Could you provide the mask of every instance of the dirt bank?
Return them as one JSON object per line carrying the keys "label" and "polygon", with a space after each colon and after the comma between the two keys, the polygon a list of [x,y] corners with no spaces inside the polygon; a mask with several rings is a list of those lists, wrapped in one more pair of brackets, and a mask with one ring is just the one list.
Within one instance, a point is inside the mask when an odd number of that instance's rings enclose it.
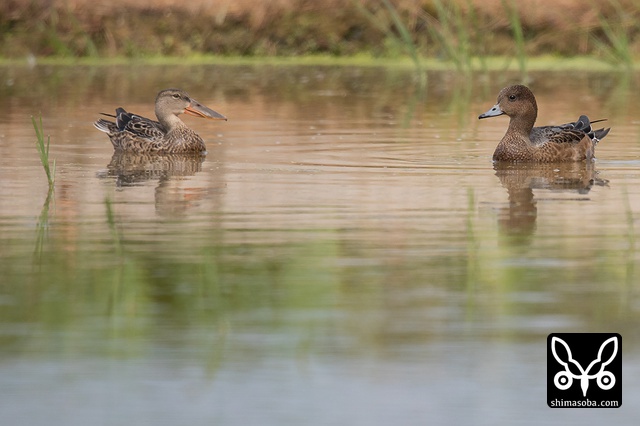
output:
{"label": "dirt bank", "polygon": [[94,0],[5,0],[0,7],[0,57],[20,57],[30,54],[38,56],[105,56],[188,55],[196,53],[223,55],[297,55],[312,54],[393,56],[406,53],[406,43],[393,19],[393,13],[397,12],[419,52],[424,55],[452,60],[451,55],[514,55],[515,48],[514,29],[521,25],[522,40],[526,55],[557,54],[565,56],[593,54],[619,61],[622,55],[640,55],[640,31],[637,24],[640,7],[634,0],[612,0],[593,2],[581,0],[536,0],[522,1],[500,0],[399,0],[387,2],[392,10],[381,0],[192,0],[186,2],[171,0],[113,0],[96,5]]}

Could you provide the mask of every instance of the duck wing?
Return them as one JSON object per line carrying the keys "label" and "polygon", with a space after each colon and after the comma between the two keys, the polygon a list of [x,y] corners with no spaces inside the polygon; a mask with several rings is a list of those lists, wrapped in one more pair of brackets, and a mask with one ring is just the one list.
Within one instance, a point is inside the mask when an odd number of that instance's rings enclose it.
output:
{"label": "duck wing", "polygon": [[116,108],[115,124],[119,132],[126,131],[133,133],[137,137],[148,139],[162,139],[165,135],[167,133],[164,127],[158,122],[126,111],[122,108]]}
{"label": "duck wing", "polygon": [[530,134],[530,140],[536,145],[540,145],[545,143],[578,144],[587,135],[595,144],[606,136],[611,128],[605,128],[594,130],[590,124],[605,121],[605,119],[590,121],[586,115],[583,115],[575,122],[568,123],[555,126],[548,126],[534,127]]}
{"label": "duck wing", "polygon": [[100,119],[94,123],[95,128],[111,135],[115,135],[122,132],[128,132],[137,138],[149,139],[150,140],[163,139],[167,132],[159,122],[128,112],[122,108],[117,108],[115,115],[104,113],[100,114],[105,116],[115,118],[115,122],[103,119]]}

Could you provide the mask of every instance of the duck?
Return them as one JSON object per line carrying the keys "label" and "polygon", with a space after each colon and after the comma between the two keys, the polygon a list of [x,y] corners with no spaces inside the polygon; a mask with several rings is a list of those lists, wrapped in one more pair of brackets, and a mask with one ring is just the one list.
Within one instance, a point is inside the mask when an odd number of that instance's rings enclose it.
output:
{"label": "duck", "polygon": [[179,89],[166,89],[159,92],[155,101],[155,113],[158,121],[153,120],[127,111],[121,107],[117,108],[115,115],[100,113],[103,115],[115,118],[115,122],[103,119],[97,120],[93,125],[99,130],[107,134],[116,152],[181,154],[186,153],[206,153],[206,147],[202,138],[185,124],[178,116],[183,113],[197,117],[215,120],[228,120],[225,116],[199,103],[183,90]]}
{"label": "duck", "polygon": [[537,162],[541,163],[564,162],[593,161],[595,157],[595,148],[598,142],[609,133],[610,128],[593,129],[591,125],[607,119],[591,121],[586,115],[581,115],[577,121],[559,125],[534,127],[538,111],[536,100],[532,92],[526,85],[513,85],[504,88],[499,92],[496,105],[478,117],[480,119],[505,115],[510,117],[509,126],[505,134],[497,146],[493,155],[493,162]]}

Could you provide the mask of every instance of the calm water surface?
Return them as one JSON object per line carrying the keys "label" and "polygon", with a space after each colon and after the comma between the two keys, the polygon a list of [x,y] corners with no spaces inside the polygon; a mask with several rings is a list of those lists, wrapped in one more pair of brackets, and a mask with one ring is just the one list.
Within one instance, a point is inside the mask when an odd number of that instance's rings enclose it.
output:
{"label": "calm water surface", "polygon": [[[53,425],[223,425],[554,424],[635,424],[640,414],[640,297],[640,222],[640,108],[638,75],[533,73],[530,84],[538,98],[540,124],[573,121],[582,113],[609,120],[612,132],[598,147],[596,164],[494,167],[490,157],[508,122],[504,117],[478,121],[477,116],[493,105],[499,88],[519,80],[518,75],[431,73],[425,90],[418,88],[410,71],[377,68],[236,66],[154,67],[0,67],[0,414],[4,424]],[[550,410],[546,405],[546,337],[550,332],[620,332],[623,338],[623,407],[610,410]],[[120,107],[151,117],[157,90],[176,86],[186,89],[195,99],[230,117],[227,123],[184,118],[208,142],[207,158],[114,156],[108,138],[91,126],[99,114]],[[35,147],[30,115],[41,113],[56,164],[56,189],[50,195]]]}

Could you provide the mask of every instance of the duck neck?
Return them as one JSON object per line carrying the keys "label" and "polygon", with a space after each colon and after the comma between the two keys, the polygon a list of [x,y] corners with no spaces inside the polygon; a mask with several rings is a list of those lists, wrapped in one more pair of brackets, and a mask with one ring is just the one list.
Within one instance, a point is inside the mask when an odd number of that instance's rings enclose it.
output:
{"label": "duck neck", "polygon": [[528,138],[533,128],[536,119],[536,115],[531,116],[533,117],[528,117],[521,115],[511,117],[507,134],[514,134],[524,135]]}
{"label": "duck neck", "polygon": [[160,124],[166,129],[167,133],[182,127],[186,127],[182,120],[178,116],[171,113],[167,114],[164,114],[157,110],[156,111],[156,115]]}

